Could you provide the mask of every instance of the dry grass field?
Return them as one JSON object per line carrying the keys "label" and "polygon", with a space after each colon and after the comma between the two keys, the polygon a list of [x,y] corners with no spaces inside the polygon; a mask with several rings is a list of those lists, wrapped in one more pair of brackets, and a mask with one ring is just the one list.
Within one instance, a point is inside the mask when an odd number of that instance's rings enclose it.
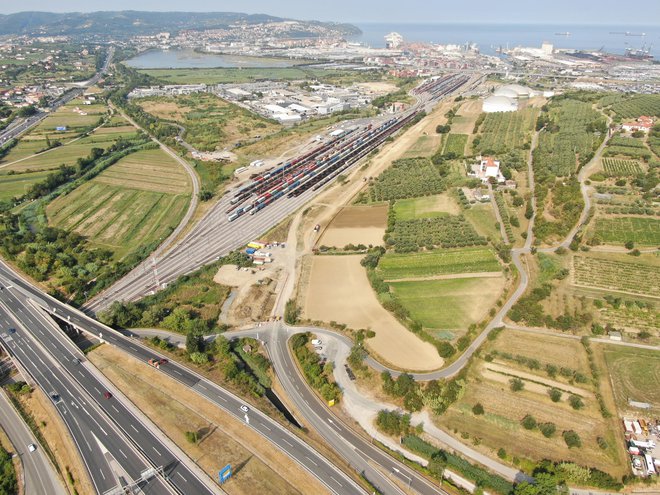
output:
{"label": "dry grass field", "polygon": [[345,324],[353,329],[370,328],[376,333],[375,337],[366,341],[366,345],[387,362],[398,368],[413,370],[428,370],[440,368],[443,363],[436,350],[431,344],[424,342],[403,326],[387,311],[380,304],[368,281],[365,270],[360,264],[361,256],[314,256],[309,283],[303,307],[305,317],[311,320],[332,321]]}
{"label": "dry grass field", "polygon": [[457,215],[461,212],[460,208],[456,200],[449,193],[440,194],[415,198],[397,200],[395,204],[394,210],[398,221],[441,216],[448,214]]}
{"label": "dry grass field", "polygon": [[[90,360],[148,417],[213,479],[217,480],[218,468],[228,463],[233,466],[233,477],[222,486],[229,495],[251,495],[255,493],[290,494],[306,494],[327,493],[319,482],[259,435],[225,412],[161,373],[109,346],[103,346],[90,353]],[[200,438],[196,444],[186,440],[186,432],[197,432]]]}
{"label": "dry grass field", "polygon": [[387,214],[388,208],[387,204],[369,206],[346,206],[338,213],[324,231],[317,244],[341,248],[348,244],[379,245],[383,243],[383,237],[387,223]]}
{"label": "dry grass field", "polygon": [[95,178],[79,187],[69,194],[58,198],[48,205],[46,211],[50,224],[67,229],[72,229],[88,237],[92,243],[113,250],[118,258],[138,247],[158,240],[167,236],[172,228],[176,226],[185,212],[190,198],[190,179],[181,166],[161,150],[145,150],[130,155],[111,166]]}
{"label": "dry grass field", "polygon": [[[464,396],[436,421],[454,434],[480,439],[478,449],[494,455],[500,447],[505,449],[510,459],[514,456],[533,461],[544,459],[573,461],[581,465],[596,467],[618,477],[626,473],[626,468],[616,419],[603,419],[596,399],[586,352],[579,340],[507,329],[501,332],[494,341],[489,341],[469,372],[467,390]],[[527,415],[533,416],[537,423],[554,423],[556,432],[548,438],[537,427],[527,431],[520,422]],[[551,377],[546,370],[546,364],[583,374],[587,380],[583,382],[559,373]],[[580,436],[582,447],[569,449],[562,438],[562,431],[573,430]],[[568,401],[571,394],[581,396],[584,406],[575,410]],[[516,376],[524,382],[524,389],[516,392],[511,389],[510,380]],[[609,387],[601,382],[601,391],[608,408],[612,407]],[[539,367],[531,367],[516,361],[517,357],[537,360]],[[549,392],[553,387],[563,392],[557,403],[551,400]],[[486,412],[482,415],[474,415],[471,407],[480,402]],[[598,445],[599,436],[607,443],[605,450]]]}

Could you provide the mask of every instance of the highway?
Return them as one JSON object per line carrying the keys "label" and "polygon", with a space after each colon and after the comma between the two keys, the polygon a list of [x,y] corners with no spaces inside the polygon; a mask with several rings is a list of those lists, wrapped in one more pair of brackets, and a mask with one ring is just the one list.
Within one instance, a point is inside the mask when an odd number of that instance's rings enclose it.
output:
{"label": "highway", "polygon": [[[162,372],[209,400],[241,421],[267,439],[322,482],[333,493],[339,495],[361,493],[366,493],[352,479],[293,433],[258,410],[250,408],[248,424],[239,406],[246,404],[243,400],[184,366],[171,361],[159,368]],[[0,292],[1,302],[9,291],[12,295],[12,308],[24,305],[18,299],[24,301],[28,298],[44,308],[48,308],[65,321],[96,336],[102,335],[104,341],[119,348],[148,365],[147,361],[151,358],[165,357],[144,346],[136,339],[131,339],[105,326],[82,313],[50,297],[21,279],[4,264],[0,261],[0,285],[13,287]],[[48,339],[54,355],[63,347],[68,338],[61,334],[54,342]],[[182,489],[181,493],[190,494],[206,492]],[[101,405],[107,407],[108,402],[101,399]],[[63,359],[62,366],[67,366],[67,362]],[[66,347],[73,346],[70,342]]]}
{"label": "highway", "polygon": [[[200,479],[172,449],[161,440],[159,432],[136,416],[130,404],[126,404],[118,392],[99,379],[96,369],[87,363],[84,355],[42,311],[10,283],[2,281],[4,288],[0,293],[0,339],[10,354],[29,374],[36,383],[51,399],[77,446],[97,493],[103,493],[114,488],[120,481],[124,484],[139,480],[143,470],[152,467],[162,467],[169,480],[169,484],[160,477],[154,477],[140,486],[144,493],[212,494],[218,491],[210,489],[211,479]],[[106,399],[103,394],[109,390],[113,396]]]}
{"label": "highway", "polygon": [[[264,211],[256,214],[245,214],[232,221],[228,220],[227,211],[233,206],[230,202],[234,194],[227,194],[216,203],[182,240],[161,256],[156,255],[147,259],[105,291],[93,298],[84,308],[88,313],[95,313],[105,309],[116,300],[135,301],[154,291],[162,289],[164,285],[244,245],[251,240],[265,232],[299,209],[322,191],[323,187],[318,189],[309,188],[297,196],[289,197],[285,196],[269,205]],[[408,114],[429,106],[457,90],[469,81],[465,81],[455,89],[430,87],[429,91],[416,94],[417,102],[416,106],[408,111]],[[366,148],[362,156],[366,156],[373,148]],[[352,122],[346,122],[341,125],[346,128],[351,126]],[[356,160],[352,166],[360,161]],[[332,183],[328,182],[325,187]]]}
{"label": "highway", "polygon": [[105,61],[103,66],[94,76],[79,87],[74,88],[68,91],[49,105],[48,111],[41,110],[30,116],[25,118],[19,118],[7,127],[4,131],[0,132],[0,145],[16,138],[38,124],[50,114],[73,99],[83,94],[86,89],[96,84],[107,70],[114,55],[114,47],[110,47]]}
{"label": "highway", "polygon": [[[68,495],[66,490],[44,451],[40,447],[32,432],[10,402],[4,391],[0,391],[0,424],[10,440],[14,448],[14,453],[19,456],[23,471],[23,476],[19,483],[23,485],[23,493],[30,494]],[[38,446],[34,452],[30,452],[28,448],[29,444],[34,444]]]}

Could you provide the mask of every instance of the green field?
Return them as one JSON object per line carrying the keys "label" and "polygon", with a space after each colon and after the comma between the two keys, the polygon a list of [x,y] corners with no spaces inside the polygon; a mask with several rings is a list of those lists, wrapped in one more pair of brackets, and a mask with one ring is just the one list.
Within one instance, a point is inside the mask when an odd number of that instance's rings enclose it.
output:
{"label": "green field", "polygon": [[369,189],[370,200],[376,202],[431,195],[441,192],[445,189],[445,184],[436,167],[427,158],[411,158],[395,160],[391,166],[378,176]]}
{"label": "green field", "polygon": [[5,200],[24,194],[31,185],[43,181],[49,173],[63,165],[74,166],[78,158],[88,157],[93,147],[107,149],[120,138],[125,139],[131,139],[137,135],[133,126],[102,127],[91,135],[35,155],[36,152],[42,150],[46,145],[46,139],[36,139],[31,135],[20,141],[0,163],[0,200]]}
{"label": "green field", "polygon": [[616,346],[610,346],[603,349],[603,351],[617,404],[620,410],[629,410],[628,399],[650,403],[655,411],[660,411],[660,389],[657,385],[660,378],[660,352],[643,349],[633,349]]}
{"label": "green field", "polygon": [[613,158],[603,158],[602,162],[605,173],[610,176],[615,177],[635,176],[641,174],[642,171],[638,161],[632,160]]}
{"label": "green field", "polygon": [[263,80],[313,80],[317,79],[323,82],[342,85],[354,82],[378,81],[383,79],[383,73],[379,71],[359,71],[326,69],[306,67],[287,67],[279,68],[219,68],[197,69],[193,68],[179,69],[140,69],[139,72],[156,78],[168,84],[197,84],[202,83],[211,84],[242,83]]}
{"label": "green field", "polygon": [[599,237],[604,243],[617,244],[623,244],[628,241],[633,241],[636,245],[645,246],[660,246],[660,220],[653,218],[627,217],[616,217],[612,218],[597,218],[595,225],[595,236]]}
{"label": "green field", "polygon": [[654,94],[656,95],[637,95],[617,102],[612,105],[611,108],[616,114],[622,118],[636,118],[643,115],[660,117],[660,95]]}
{"label": "green field", "polygon": [[[503,278],[473,278],[400,282],[394,282],[390,284],[398,301],[409,310],[412,319],[421,323],[425,329],[449,330],[466,329],[470,324],[480,320],[498,297],[503,283]],[[491,300],[483,300],[484,296]]]}
{"label": "green field", "polygon": [[442,154],[445,155],[452,153],[457,157],[463,157],[465,154],[465,149],[469,136],[465,134],[451,134],[451,133],[447,135]]}
{"label": "green field", "polygon": [[423,248],[430,249],[438,247],[447,248],[487,245],[486,239],[478,234],[467,220],[461,215],[446,215],[446,216],[427,218],[420,218],[404,221],[397,220],[392,230],[386,233],[385,240],[388,245],[394,248],[396,252],[401,253],[417,251]]}
{"label": "green field", "polygon": [[44,180],[50,172],[48,171],[43,171],[41,172],[28,173],[7,175],[8,174],[0,174],[0,201],[7,200],[16,197],[21,196],[26,193],[29,187],[33,184]]}
{"label": "green field", "polygon": [[496,242],[501,241],[501,232],[495,227],[497,220],[490,203],[472,205],[469,209],[463,211],[463,214],[474,227],[477,232],[482,236],[489,237]]}
{"label": "green field", "polygon": [[394,207],[395,216],[397,221],[408,220],[419,218],[428,218],[445,216],[452,212],[458,211],[458,206],[453,199],[447,195],[435,195],[423,197],[397,200]]}
{"label": "green field", "polygon": [[129,155],[107,169],[97,177],[79,187],[69,194],[58,198],[49,204],[46,211],[50,224],[65,229],[74,230],[88,237],[93,244],[110,249],[120,258],[138,247],[152,243],[166,237],[179,222],[186,210],[190,197],[190,179],[180,165],[160,149],[140,151]]}
{"label": "green field", "polygon": [[489,248],[465,248],[461,249],[446,249],[419,253],[403,254],[397,254],[389,253],[382,257],[377,269],[380,276],[387,280],[392,280],[408,278],[419,278],[450,274],[481,272],[496,272],[501,271],[501,267],[494,253]]}
{"label": "green field", "polygon": [[646,258],[647,263],[636,261],[622,261],[626,256],[618,257],[611,256],[603,257],[576,255],[573,260],[574,281],[576,285],[591,287],[607,290],[625,291],[634,294],[656,297],[660,294],[660,264],[650,258]]}
{"label": "green field", "polygon": [[538,111],[532,108],[528,108],[514,112],[499,112],[486,114],[483,122],[480,127],[478,136],[472,146],[475,152],[501,154],[521,147],[528,138],[533,128]]}

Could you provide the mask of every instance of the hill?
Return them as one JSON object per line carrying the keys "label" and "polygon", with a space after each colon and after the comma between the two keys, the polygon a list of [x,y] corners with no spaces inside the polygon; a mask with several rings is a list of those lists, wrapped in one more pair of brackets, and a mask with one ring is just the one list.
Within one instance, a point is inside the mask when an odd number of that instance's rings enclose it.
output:
{"label": "hill", "polygon": [[[102,12],[77,13],[22,12],[0,16],[0,35],[33,35],[52,36],[59,35],[105,37],[110,36],[117,38],[139,35],[150,35],[162,32],[169,32],[173,34],[186,30],[222,29],[238,23],[249,25],[280,22],[292,20],[261,14],[252,14],[225,12],[157,12],[133,11],[104,11]],[[318,35],[311,28],[321,26],[333,30],[342,35],[360,34],[360,29],[349,24],[326,23],[315,21],[298,21],[295,33],[297,37],[314,37]]]}

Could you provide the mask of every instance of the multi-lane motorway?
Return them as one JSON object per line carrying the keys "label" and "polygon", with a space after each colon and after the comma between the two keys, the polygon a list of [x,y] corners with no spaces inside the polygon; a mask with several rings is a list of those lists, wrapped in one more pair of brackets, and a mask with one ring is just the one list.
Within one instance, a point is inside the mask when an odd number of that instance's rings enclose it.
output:
{"label": "multi-lane motorway", "polygon": [[[146,363],[150,358],[164,357],[144,346],[135,339],[128,338],[88,317],[82,313],[44,294],[23,280],[4,264],[0,262],[0,284],[6,288],[0,292],[0,301],[8,299],[14,314],[23,315],[28,299],[78,328],[97,336],[101,335],[104,341],[121,349],[136,358]],[[249,413],[249,419],[246,428],[251,428],[266,438],[315,476],[333,493],[342,495],[365,493],[351,478],[294,434],[261,412],[252,408]],[[170,362],[160,367],[161,371],[209,400],[241,421],[245,422],[245,414],[239,407],[245,403],[241,399],[189,369],[174,362]],[[72,346],[64,335],[51,334],[47,340],[46,348],[53,355],[64,355],[59,364],[75,373],[79,365],[75,363],[67,364],[66,349]],[[208,493],[190,487],[180,491],[185,494]],[[101,393],[99,401],[102,407],[111,404],[112,400],[104,400]],[[37,359],[34,367],[38,369],[47,367]],[[31,315],[30,326],[36,325],[36,318],[32,310]],[[134,426],[124,426],[124,430],[135,427],[139,430],[139,424],[130,423]],[[166,452],[165,447],[155,447],[162,453]],[[176,482],[178,478],[170,474],[170,479]],[[91,386],[92,395],[95,391],[93,384]],[[6,323],[0,322],[4,329]]]}
{"label": "multi-lane motorway", "polygon": [[0,293],[0,337],[3,346],[21,365],[50,399],[66,425],[85,463],[97,493],[104,493],[120,484],[124,485],[140,479],[141,473],[149,468],[162,468],[169,482],[160,477],[153,477],[140,486],[145,493],[213,493],[210,480],[199,476],[161,439],[158,431],[137,416],[131,406],[120,398],[120,394],[108,387],[78,349],[47,316],[44,312],[10,282],[3,280],[3,289]]}

